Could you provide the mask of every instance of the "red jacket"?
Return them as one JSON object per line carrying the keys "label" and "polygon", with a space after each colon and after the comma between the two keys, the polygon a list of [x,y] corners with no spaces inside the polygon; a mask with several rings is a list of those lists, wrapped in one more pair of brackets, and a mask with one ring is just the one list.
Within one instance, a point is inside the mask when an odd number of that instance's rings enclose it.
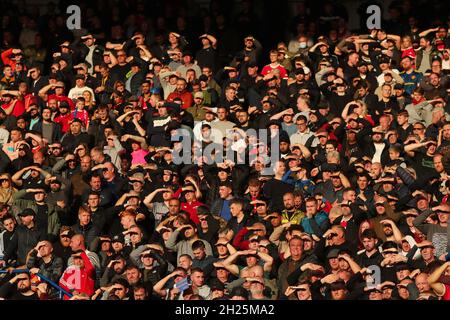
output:
{"label": "red jacket", "polygon": [[[16,117],[18,117],[25,113],[25,109],[23,101],[19,100],[17,100],[11,113],[13,115]],[[11,102],[7,104],[3,104],[1,107],[5,110],[9,108],[13,102],[12,100]]]}
{"label": "red jacket", "polygon": [[[95,277],[95,269],[85,252],[81,252],[81,257],[84,262],[84,267],[81,269],[74,265],[67,267],[62,276],[60,280],[59,285],[64,289],[69,292],[75,290],[81,293],[85,293],[90,296],[94,295]],[[69,297],[65,295],[63,300],[69,300]]]}
{"label": "red jacket", "polygon": [[71,111],[75,110],[75,105],[73,101],[73,100],[68,97],[64,95],[60,95],[60,96],[53,94],[49,94],[51,95],[48,95],[47,101],[53,99],[55,99],[60,102],[65,101],[68,103]]}
{"label": "red jacket", "polygon": [[245,227],[238,232],[234,238],[232,245],[237,249],[242,250],[248,250],[249,248],[249,243],[251,243],[247,240],[244,240],[245,235],[247,234],[249,230]]}
{"label": "red jacket", "polygon": [[189,219],[196,224],[198,224],[201,222],[200,221],[197,214],[197,208],[200,206],[204,206],[204,204],[198,201],[194,201],[190,203],[186,202],[181,203],[181,210],[187,212],[189,215]]}
{"label": "red jacket", "polygon": [[53,122],[60,124],[62,133],[66,133],[69,130],[70,126],[69,122],[73,120],[73,116],[69,111],[69,113],[55,117]]}
{"label": "red jacket", "polygon": [[4,65],[10,65],[13,70],[15,70],[16,65],[16,61],[12,60],[10,57],[12,54],[13,48],[9,48],[11,49],[5,50],[5,51],[1,53],[1,58],[3,62]]}
{"label": "red jacket", "polygon": [[177,91],[170,93],[167,99],[168,102],[173,102],[175,98],[179,98],[181,99],[183,103],[182,105],[182,109],[186,109],[192,106],[193,104],[193,97],[191,93],[189,91],[185,90],[184,91],[180,93]]}

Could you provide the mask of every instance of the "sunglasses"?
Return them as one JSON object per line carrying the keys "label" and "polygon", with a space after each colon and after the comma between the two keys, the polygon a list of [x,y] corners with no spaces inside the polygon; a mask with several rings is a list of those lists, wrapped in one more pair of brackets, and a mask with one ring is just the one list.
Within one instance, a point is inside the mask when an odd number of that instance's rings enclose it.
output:
{"label": "sunglasses", "polygon": [[0,179],[0,183],[4,182],[9,181],[8,179]]}
{"label": "sunglasses", "polygon": [[305,288],[297,288],[296,291],[305,292],[308,290]]}

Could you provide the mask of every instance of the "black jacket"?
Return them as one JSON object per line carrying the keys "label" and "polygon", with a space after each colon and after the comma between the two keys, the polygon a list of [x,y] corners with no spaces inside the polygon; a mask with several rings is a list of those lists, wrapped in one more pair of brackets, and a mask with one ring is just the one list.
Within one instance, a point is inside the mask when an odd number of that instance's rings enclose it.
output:
{"label": "black jacket", "polygon": [[85,226],[81,226],[78,222],[76,225],[72,226],[72,230],[77,234],[82,234],[84,237],[86,244],[87,244],[89,248],[91,244],[94,240],[100,233],[96,226],[91,222],[87,225]]}
{"label": "black jacket", "polygon": [[[62,135],[62,133],[60,125],[57,123],[51,122],[53,128],[52,133],[52,139],[51,143],[53,143],[61,141]],[[38,132],[42,134],[43,132],[42,123],[43,123],[42,119],[35,123],[34,125],[31,129]]]}
{"label": "black jacket", "polygon": [[31,269],[32,268],[36,267],[40,269],[39,273],[48,278],[54,282],[58,282],[64,270],[64,263],[61,257],[53,255],[51,260],[49,263],[45,263],[42,259],[37,257],[37,250],[33,250],[28,260],[27,264],[27,268]]}
{"label": "black jacket", "polygon": [[19,265],[25,264],[27,255],[30,250],[34,248],[39,241],[44,240],[41,233],[36,226],[30,229],[23,225],[18,226],[14,235],[8,245],[5,251],[4,260],[7,261],[17,252],[17,261]]}

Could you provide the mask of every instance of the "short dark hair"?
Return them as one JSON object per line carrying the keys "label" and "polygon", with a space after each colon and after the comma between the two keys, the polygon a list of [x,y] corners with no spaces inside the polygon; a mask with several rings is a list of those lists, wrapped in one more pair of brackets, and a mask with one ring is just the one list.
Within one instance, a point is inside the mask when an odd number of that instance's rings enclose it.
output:
{"label": "short dark hair", "polygon": [[191,268],[191,275],[196,272],[203,273],[204,273],[204,270],[200,268],[196,267],[195,268]]}
{"label": "short dark hair", "polygon": [[197,240],[193,242],[192,247],[192,251],[200,249],[204,249],[206,248],[204,242],[200,240]]}
{"label": "short dark hair", "polygon": [[10,214],[6,214],[0,221],[2,222],[0,223],[5,223],[3,222],[9,219],[12,219],[15,223],[16,221],[16,220],[14,216]]}
{"label": "short dark hair", "polygon": [[307,122],[307,120],[306,116],[302,115],[301,115],[297,117],[296,122],[300,121],[298,120],[302,120],[306,122]]}
{"label": "short dark hair", "polygon": [[375,231],[372,229],[367,229],[362,232],[361,237],[362,240],[367,238],[368,239],[377,239],[377,237]]}
{"label": "short dark hair", "polygon": [[230,207],[233,203],[234,204],[240,205],[243,210],[244,208],[244,201],[240,199],[235,198],[235,199],[230,200]]}

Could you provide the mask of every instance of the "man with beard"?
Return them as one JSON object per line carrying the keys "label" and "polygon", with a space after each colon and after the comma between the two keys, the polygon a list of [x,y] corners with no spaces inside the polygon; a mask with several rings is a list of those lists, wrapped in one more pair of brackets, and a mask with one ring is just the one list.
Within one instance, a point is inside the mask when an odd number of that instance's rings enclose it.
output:
{"label": "man with beard", "polygon": [[370,229],[366,229],[361,235],[362,242],[364,249],[364,251],[357,254],[356,261],[360,267],[368,267],[372,265],[379,265],[383,258],[378,248],[378,240],[375,232]]}
{"label": "man with beard", "polygon": [[302,221],[304,217],[304,213],[300,210],[295,208],[294,198],[294,194],[292,192],[288,192],[283,195],[283,200],[284,210],[280,213],[282,213],[282,224],[288,223],[295,224],[300,224]]}
{"label": "man with beard", "polygon": [[[70,123],[70,128],[68,132],[64,136],[61,141],[62,145],[64,149],[70,152],[74,152],[74,149],[79,145],[83,143],[87,144],[90,148],[92,146],[93,142],[92,136],[85,132],[81,132],[82,124],[82,120],[75,118]],[[55,121],[56,123],[56,118]]]}
{"label": "man with beard", "polygon": [[11,115],[17,117],[21,116],[25,111],[25,108],[23,102],[19,100],[13,95],[11,93],[7,92],[6,93],[3,91],[1,99],[3,103],[2,103],[0,107],[4,110],[7,115]]}
{"label": "man with beard", "polygon": [[[30,275],[27,273],[18,273],[8,281],[0,287],[0,297],[5,298],[9,300],[39,300],[38,294],[31,290],[31,286]],[[16,285],[16,288],[13,287]]]}
{"label": "man with beard", "polygon": [[113,282],[118,279],[124,277],[124,273],[127,265],[125,258],[121,255],[117,255],[112,257],[105,270],[100,280],[100,286],[104,287],[105,286],[110,283]]}
{"label": "man with beard", "polygon": [[33,130],[33,128],[40,120],[40,115],[38,106],[36,102],[32,102],[29,106],[27,112],[27,113],[29,116],[29,128]]}
{"label": "man with beard", "polygon": [[[71,112],[70,113],[70,108],[69,104],[65,101],[61,101],[59,104],[58,111],[59,111],[58,116],[54,117],[53,121],[56,123],[60,125],[62,133],[64,134],[69,133],[72,131],[72,124],[73,116]],[[80,119],[76,119],[74,120],[78,120]],[[81,119],[80,122],[81,124]]]}
{"label": "man with beard", "polygon": [[29,123],[32,130],[41,133],[43,138],[47,140],[49,144],[55,143],[61,140],[62,135],[61,128],[59,124],[52,121],[52,110],[47,106],[42,109],[42,119],[34,123],[33,122]]}
{"label": "man with beard", "polygon": [[[176,230],[172,232],[169,238],[166,243],[166,247],[171,250],[175,250],[177,253],[177,261],[179,260],[180,256],[184,254],[189,254],[192,258],[194,255],[192,249],[192,244],[197,240],[202,241],[205,245],[207,255],[213,255],[212,249],[210,244],[204,240],[199,239],[196,225],[190,221],[189,223],[179,226]],[[184,234],[183,240],[179,241],[177,239],[180,233]]]}

